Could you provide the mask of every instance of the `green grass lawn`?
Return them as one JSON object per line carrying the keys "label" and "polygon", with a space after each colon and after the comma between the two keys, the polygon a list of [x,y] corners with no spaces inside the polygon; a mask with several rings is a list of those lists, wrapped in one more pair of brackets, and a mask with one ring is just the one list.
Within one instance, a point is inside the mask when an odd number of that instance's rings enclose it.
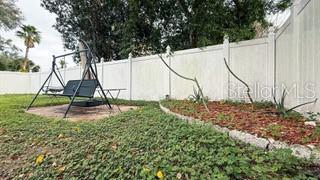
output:
{"label": "green grass lawn", "polygon": [[[216,132],[208,127],[199,125],[191,125],[161,112],[156,102],[132,102],[122,101],[121,103],[136,105],[143,105],[140,109],[129,111],[113,117],[94,122],[71,123],[61,119],[50,119],[24,113],[24,108],[31,99],[31,95],[5,95],[0,97],[0,178],[55,178],[112,179],[155,179],[158,171],[158,176],[162,174],[164,179],[216,179],[241,179],[245,178],[254,179],[266,179],[287,177],[301,179],[312,177],[317,173],[309,171],[308,164],[304,161],[300,161],[290,155],[289,151],[284,150],[267,153],[250,146],[232,141],[225,135]],[[37,105],[46,105],[48,98],[40,97]]]}

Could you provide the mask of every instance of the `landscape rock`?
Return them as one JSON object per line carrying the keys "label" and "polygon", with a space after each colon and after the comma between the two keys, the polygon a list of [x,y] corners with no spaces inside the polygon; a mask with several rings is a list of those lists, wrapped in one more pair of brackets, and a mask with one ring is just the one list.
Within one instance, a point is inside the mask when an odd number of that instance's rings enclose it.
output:
{"label": "landscape rock", "polygon": [[311,150],[315,149],[315,146],[310,144],[306,146]]}
{"label": "landscape rock", "polygon": [[297,157],[302,158],[310,158],[311,154],[311,150],[308,147],[296,144],[291,146],[290,147],[291,151],[292,149],[292,154]]}
{"label": "landscape rock", "polygon": [[228,128],[221,127],[217,125],[213,125],[213,129],[214,129],[219,132],[228,134],[230,131]]}
{"label": "landscape rock", "polygon": [[284,142],[276,141],[274,139],[270,138],[268,139],[269,143],[268,148],[269,150],[280,149],[288,149],[290,148],[288,144]]}
{"label": "landscape rock", "polygon": [[320,151],[318,150],[313,150],[311,153],[311,157],[314,163],[316,164],[320,164]]}
{"label": "landscape rock", "polygon": [[317,126],[316,122],[312,121],[307,121],[303,124],[305,124],[305,126],[311,126],[316,127]]}
{"label": "landscape rock", "polygon": [[204,122],[200,120],[194,119],[194,118],[182,115],[179,114],[171,111],[167,108],[163,106],[159,103],[160,109],[164,111],[164,112],[174,116],[183,120],[187,121],[189,123],[204,124]]}
{"label": "landscape rock", "polygon": [[263,138],[259,138],[250,134],[235,130],[233,130],[229,132],[230,139],[231,138],[237,140],[239,140],[245,143],[250,144],[257,147],[265,149],[268,147],[269,142],[268,140]]}
{"label": "landscape rock", "polygon": [[192,118],[178,114],[171,111],[167,108],[163,106],[159,103],[160,109],[166,113],[177,117],[178,118],[182,119],[188,122],[191,120],[192,120]]}
{"label": "landscape rock", "polygon": [[193,118],[182,115],[177,114],[177,115],[180,119],[184,119],[185,120],[189,123],[195,123],[195,120]]}
{"label": "landscape rock", "polygon": [[[198,119],[190,118],[188,118],[188,122],[191,123],[197,124],[200,125],[205,125],[205,122]],[[186,117],[186,116],[185,115],[185,117]]]}

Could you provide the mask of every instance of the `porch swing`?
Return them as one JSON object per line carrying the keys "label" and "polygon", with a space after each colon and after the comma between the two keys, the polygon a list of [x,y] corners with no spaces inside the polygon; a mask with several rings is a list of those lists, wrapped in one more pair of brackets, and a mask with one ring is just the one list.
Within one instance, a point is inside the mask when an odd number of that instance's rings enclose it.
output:
{"label": "porch swing", "polygon": [[[39,90],[38,91],[27,108],[28,111],[36,99],[39,95],[42,90],[45,95],[56,97],[58,96],[67,97],[69,98],[70,102],[64,114],[63,118],[67,118],[66,117],[72,105],[73,106],[84,106],[86,107],[99,105],[104,104],[110,109],[113,109],[109,102],[101,84],[98,78],[97,71],[96,63],[94,60],[91,50],[86,42],[81,40],[81,42],[79,42],[79,46],[82,47],[79,51],[74,52],[58,56],[53,56],[52,66],[51,71]],[[86,60],[84,69],[81,80],[69,80],[65,86],[65,84],[60,72],[56,65],[56,59],[77,54],[83,56]],[[51,85],[53,74],[57,78],[61,86],[62,87],[56,87]],[[101,100],[95,100],[94,95],[97,88],[99,88],[101,92]],[[88,98],[84,101],[75,101],[76,98]]]}

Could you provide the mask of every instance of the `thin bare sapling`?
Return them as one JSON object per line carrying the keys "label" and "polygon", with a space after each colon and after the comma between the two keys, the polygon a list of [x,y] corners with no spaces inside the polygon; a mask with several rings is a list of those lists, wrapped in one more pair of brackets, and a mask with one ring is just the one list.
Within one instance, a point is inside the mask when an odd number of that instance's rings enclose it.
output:
{"label": "thin bare sapling", "polygon": [[224,62],[229,72],[239,81],[246,86],[247,90],[246,92],[249,99],[252,105],[254,103],[252,98],[250,94],[250,90],[251,92],[250,88],[247,83],[240,79],[231,69],[227,63],[226,59],[224,57]]}
{"label": "thin bare sapling", "polygon": [[165,61],[162,56],[163,55],[158,54],[158,55],[161,60],[169,70],[175,74],[179,77],[183,79],[191,81],[195,83],[200,94],[202,98],[201,99],[202,102],[207,112],[210,113],[210,112],[207,105],[206,98],[205,98],[202,90],[196,77],[194,79],[186,77],[178,73],[169,66]]}

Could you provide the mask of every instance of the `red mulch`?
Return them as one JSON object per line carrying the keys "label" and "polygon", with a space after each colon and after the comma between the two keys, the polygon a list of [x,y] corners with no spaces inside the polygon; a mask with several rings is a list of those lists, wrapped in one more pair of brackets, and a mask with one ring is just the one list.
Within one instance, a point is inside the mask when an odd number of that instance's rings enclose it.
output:
{"label": "red mulch", "polygon": [[316,128],[311,126],[305,126],[303,117],[295,118],[294,117],[286,118],[281,117],[275,113],[276,111],[274,107],[262,108],[253,108],[251,104],[245,104],[235,105],[218,101],[209,102],[208,107],[211,113],[208,113],[201,104],[191,103],[182,100],[180,103],[175,103],[171,108],[172,111],[178,113],[200,119],[206,121],[212,121],[212,123],[231,129],[235,129],[252,134],[256,134],[260,137],[271,138],[289,143],[290,144],[310,144],[318,146],[320,145],[320,136],[314,134]]}

